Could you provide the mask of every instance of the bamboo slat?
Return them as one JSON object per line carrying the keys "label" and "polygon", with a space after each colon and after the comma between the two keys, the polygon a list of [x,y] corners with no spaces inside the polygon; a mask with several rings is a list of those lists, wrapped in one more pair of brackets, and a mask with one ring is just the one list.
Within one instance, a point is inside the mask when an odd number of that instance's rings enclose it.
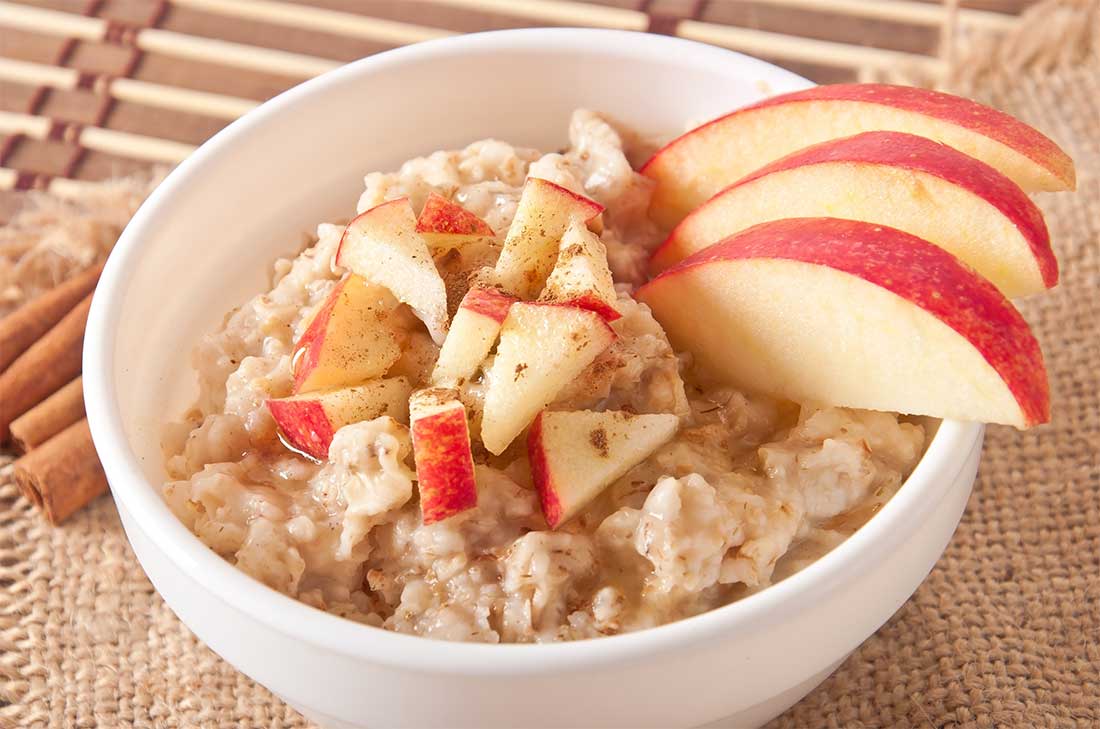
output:
{"label": "bamboo slat", "polygon": [[394,45],[403,45],[453,35],[453,31],[316,7],[269,0],[170,0],[173,5],[226,16],[306,29]]}
{"label": "bamboo slat", "polygon": [[513,0],[433,0],[434,4],[444,5],[482,12],[509,16],[552,24],[634,30],[646,30],[649,16],[640,11],[610,6],[597,5],[566,0],[524,0],[520,3]]}
{"label": "bamboo slat", "polygon": [[[118,100],[141,104],[152,107],[197,114],[225,120],[234,120],[256,106],[259,102],[247,99],[197,91],[121,77],[114,78],[100,77],[95,88]],[[22,84],[47,87],[62,90],[73,90],[78,88],[81,75],[78,70],[0,57],[0,80]]]}
{"label": "bamboo slat", "polygon": [[943,60],[933,57],[899,51],[791,36],[770,32],[689,20],[682,20],[676,32],[679,37],[713,44],[755,55],[778,59],[841,67],[882,69],[907,64],[912,68],[934,73],[943,68]]}
{"label": "bamboo slat", "polygon": [[[237,68],[284,75],[296,78],[308,78],[338,67],[341,63],[335,60],[152,28],[135,30],[133,44],[141,50],[188,60],[218,63]],[[110,24],[104,19],[88,17],[60,11],[22,5],[4,0],[0,2],[0,26],[57,37],[69,37],[90,41],[101,42],[106,40]]]}
{"label": "bamboo slat", "polygon": [[[93,150],[130,158],[155,162],[166,162],[175,163],[181,161],[194,150],[194,146],[174,141],[91,126],[72,124],[66,126],[74,131],[71,140],[66,133],[63,137],[64,141],[74,142]],[[44,117],[12,112],[0,111],[0,134],[22,134],[33,139],[44,140],[49,138],[55,122]]]}

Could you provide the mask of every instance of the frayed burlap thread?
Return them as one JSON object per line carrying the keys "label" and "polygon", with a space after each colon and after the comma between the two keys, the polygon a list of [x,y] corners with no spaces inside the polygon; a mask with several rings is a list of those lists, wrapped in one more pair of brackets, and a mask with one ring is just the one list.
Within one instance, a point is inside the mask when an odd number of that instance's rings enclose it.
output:
{"label": "frayed burlap thread", "polygon": [[[952,55],[954,71],[940,83],[1030,121],[1067,147],[1076,160],[1080,177],[1077,194],[1040,195],[1062,267],[1062,283],[1051,293],[1023,303],[1022,310],[1041,338],[1054,392],[1054,423],[1025,433],[991,426],[976,490],[948,551],[912,599],[821,686],[769,727],[776,729],[1090,728],[1100,726],[1100,179],[1100,25],[1097,0],[1048,0],[1029,11],[1020,32],[999,40],[971,38]],[[11,482],[8,458],[0,468],[0,727],[147,727],[220,729],[303,728],[309,725],[274,696],[239,673],[196,640],[155,593],[129,549],[109,496],[99,500],[60,529],[48,528]]]}

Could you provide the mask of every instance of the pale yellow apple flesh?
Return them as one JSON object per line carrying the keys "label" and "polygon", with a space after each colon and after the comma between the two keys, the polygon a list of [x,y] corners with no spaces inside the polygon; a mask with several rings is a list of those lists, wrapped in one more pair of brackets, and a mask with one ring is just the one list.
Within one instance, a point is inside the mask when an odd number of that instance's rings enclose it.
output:
{"label": "pale yellow apple flesh", "polygon": [[528,453],[532,476],[540,497],[543,513],[549,526],[555,528],[576,515],[608,486],[646,458],[675,435],[679,426],[679,418],[671,414],[634,414],[621,411],[543,411],[534,421],[528,435]]}
{"label": "pale yellow apple flesh", "polygon": [[1049,420],[1049,392],[1041,352],[1025,321],[996,288],[940,248],[895,229],[854,221],[825,218],[800,218],[761,224],[697,253],[640,288],[637,298],[649,305],[677,348],[691,351],[704,371],[730,384],[799,401],[1029,427]]}
{"label": "pale yellow apple flesh", "polygon": [[499,455],[555,397],[566,385],[577,377],[615,339],[615,334],[599,314],[583,308],[567,305],[519,302],[512,305],[502,327],[496,356],[488,373],[481,432],[482,442],[491,453]]}
{"label": "pale yellow apple flesh", "polygon": [[564,303],[569,302],[600,313],[608,321],[613,321],[621,317],[615,306],[617,299],[613,278],[608,266],[606,249],[602,241],[579,220],[575,220],[569,225],[561,239],[557,260],[539,297],[540,301]]}
{"label": "pale yellow apple flesh", "polygon": [[1025,296],[1045,290],[1057,282],[1057,265],[1042,214],[1019,187],[987,165],[931,140],[895,132],[873,132],[828,142],[797,152],[752,174],[714,196],[677,225],[651,259],[651,270],[659,272],[701,249],[753,225],[782,218],[828,216],[877,223],[899,229],[936,244],[962,260],[998,286],[1007,297]]}
{"label": "pale yellow apple flesh", "polygon": [[531,299],[538,296],[557,259],[559,241],[572,221],[578,220],[585,223],[603,212],[603,205],[541,178],[528,178],[521,194],[516,213],[510,226],[499,258],[495,267],[495,279],[503,290],[522,299]]}
{"label": "pale yellow apple flesh", "polygon": [[346,425],[388,416],[402,423],[407,423],[411,388],[407,378],[395,377],[372,381],[359,385],[271,399],[266,404],[286,443],[291,447],[320,460],[327,459],[328,449],[335,432]]}
{"label": "pale yellow apple flesh", "polygon": [[356,384],[382,375],[401,355],[398,333],[389,317],[395,302],[386,291],[352,273],[336,287],[315,315],[296,345],[293,361],[294,391],[299,393]]}
{"label": "pale yellow apple flesh", "polygon": [[1055,143],[1034,129],[1008,115],[966,99],[924,89],[874,84],[842,84],[821,86],[768,99],[709,122],[677,138],[656,153],[643,167],[641,172],[658,182],[649,215],[669,228],[724,187],[768,163],[811,144],[875,129],[906,132],[939,141],[990,165],[1028,191],[1054,191],[1075,189],[1074,163]]}
{"label": "pale yellow apple flesh", "polygon": [[475,507],[477,503],[477,491],[469,431],[465,410],[455,391],[444,388],[434,388],[415,392],[410,400],[411,429],[423,524],[434,523]]}
{"label": "pale yellow apple flesh", "polygon": [[407,197],[383,203],[363,213],[351,221],[346,228],[336,256],[336,263],[389,289],[397,299],[408,305],[424,323],[435,342],[441,345],[448,327],[447,296],[444,282],[438,272],[426,242],[416,230],[416,218]]}
{"label": "pale yellow apple flesh", "polygon": [[433,384],[455,386],[460,385],[471,377],[487,356],[496,340],[510,307],[517,300],[493,289],[475,287],[469,290],[452,320],[450,329],[441,349],[432,377]]}

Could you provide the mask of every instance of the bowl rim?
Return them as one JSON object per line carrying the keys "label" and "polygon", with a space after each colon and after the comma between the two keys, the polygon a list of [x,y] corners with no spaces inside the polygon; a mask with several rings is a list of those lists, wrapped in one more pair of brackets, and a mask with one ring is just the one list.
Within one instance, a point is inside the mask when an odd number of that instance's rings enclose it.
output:
{"label": "bowl rim", "polygon": [[155,240],[156,218],[171,214],[174,191],[200,177],[205,164],[255,126],[323,92],[330,85],[411,61],[429,60],[472,50],[562,52],[598,47],[609,55],[644,56],[673,52],[716,63],[734,59],[783,91],[809,86],[810,82],[784,69],[740,53],[679,38],[623,30],[563,28],[535,28],[484,32],[444,38],[388,51],[355,61],[285,91],[224,128],[178,165],[152,193],[126,226],[107,262],[91,306],[83,355],[84,387],[88,422],[113,494],[148,540],[178,569],[224,603],[277,632],[340,655],[406,669],[466,675],[544,674],[629,661],[712,639],[715,634],[766,626],[844,586],[845,577],[862,573],[872,562],[884,559],[920,525],[923,515],[935,508],[982,437],[982,424],[944,420],[912,474],[885,507],[849,538],[809,566],[775,585],[735,602],[692,617],[639,631],[592,639],[543,644],[488,644],[439,641],[363,625],[309,606],[264,585],[219,557],[177,519],[160,495],[160,486],[144,478],[138,457],[129,446],[116,398],[114,345],[129,272],[136,267],[143,247]]}

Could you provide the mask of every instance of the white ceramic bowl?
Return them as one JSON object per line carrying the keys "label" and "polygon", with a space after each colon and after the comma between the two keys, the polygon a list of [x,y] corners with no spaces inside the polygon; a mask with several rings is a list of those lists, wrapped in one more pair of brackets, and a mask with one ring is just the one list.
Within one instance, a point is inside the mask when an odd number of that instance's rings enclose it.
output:
{"label": "white ceramic bowl", "polygon": [[393,168],[407,158],[489,136],[544,149],[563,146],[568,115],[577,106],[603,110],[647,133],[675,134],[690,120],[702,120],[767,94],[807,87],[808,82],[779,68],[735,53],[667,37],[595,30],[541,29],[463,36],[391,51],[357,62],[293,89],[232,124],[180,165],[146,202],[122,235],[103,275],[90,316],[83,360],[88,418],[130,542],[151,581],[177,614],[212,650],[326,727],[694,726],[720,720],[731,726],[754,726],[781,712],[815,686],[909,597],[939,557],[958,522],[975,476],[983,431],[979,425],[944,422],[909,481],[886,507],[848,541],[796,576],[733,605],[660,628],[615,637],[556,645],[483,645],[440,642],[373,629],[312,609],[263,586],[220,559],[174,518],[158,494],[164,475],[158,441],[161,424],[180,413],[194,394],[188,353],[202,332],[216,328],[224,312],[263,288],[274,257],[295,250],[302,231],[352,212],[366,171]]}

